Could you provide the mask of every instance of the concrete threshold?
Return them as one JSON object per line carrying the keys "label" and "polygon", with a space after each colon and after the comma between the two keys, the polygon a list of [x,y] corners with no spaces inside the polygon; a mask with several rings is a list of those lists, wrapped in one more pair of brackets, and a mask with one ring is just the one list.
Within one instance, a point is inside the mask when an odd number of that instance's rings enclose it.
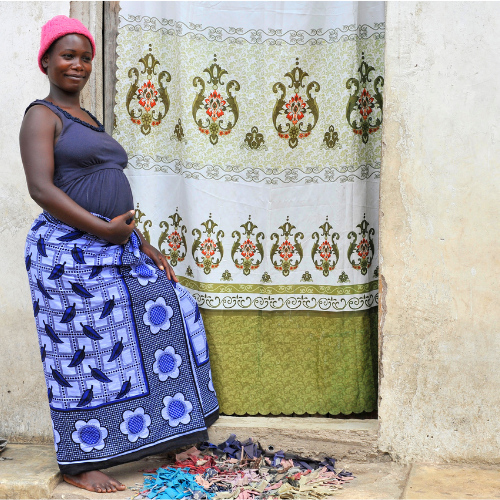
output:
{"label": "concrete threshold", "polygon": [[283,451],[317,459],[327,456],[341,460],[346,460],[358,462],[390,460],[388,456],[377,451],[378,420],[335,419],[308,417],[301,418],[293,417],[245,417],[223,416],[209,429],[209,438],[211,442],[217,444],[226,440],[230,434],[235,433],[240,441],[252,437],[259,441],[264,448],[270,451]]}
{"label": "concrete threshold", "polygon": [[226,416],[220,416],[212,428],[231,425],[235,428],[262,427],[273,429],[295,429],[300,430],[304,429],[325,430],[373,431],[378,432],[378,420],[374,419],[365,419],[361,420],[355,419],[337,419],[310,417],[248,417]]}

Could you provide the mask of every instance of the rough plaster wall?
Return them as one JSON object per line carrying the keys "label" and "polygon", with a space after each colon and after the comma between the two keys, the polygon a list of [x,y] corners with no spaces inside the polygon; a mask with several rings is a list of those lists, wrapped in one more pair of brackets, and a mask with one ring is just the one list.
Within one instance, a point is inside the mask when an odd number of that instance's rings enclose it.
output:
{"label": "rough plaster wall", "polygon": [[500,153],[498,35],[500,28],[498,3],[479,2],[421,3],[389,2],[387,7],[385,105],[381,191],[381,271],[386,289],[382,296],[382,350],[379,447],[404,461],[433,461],[500,462],[500,401],[498,360],[500,333],[498,292],[500,255],[496,248],[500,207],[499,198],[500,188],[499,163]]}
{"label": "rough plaster wall", "polygon": [[0,258],[2,272],[0,284],[0,435],[16,440],[28,440],[32,438],[51,440],[52,436],[47,399],[24,261],[25,238],[34,218],[41,211],[28,194],[18,146],[18,135],[25,107],[34,99],[46,97],[49,89],[47,77],[40,72],[37,63],[41,26],[50,18],[59,14],[69,15],[69,2],[0,2],[0,17],[3,21],[0,28],[0,45],[4,62],[0,76],[0,88],[4,89],[9,97],[4,99],[0,116],[0,149],[1,153],[0,172]]}

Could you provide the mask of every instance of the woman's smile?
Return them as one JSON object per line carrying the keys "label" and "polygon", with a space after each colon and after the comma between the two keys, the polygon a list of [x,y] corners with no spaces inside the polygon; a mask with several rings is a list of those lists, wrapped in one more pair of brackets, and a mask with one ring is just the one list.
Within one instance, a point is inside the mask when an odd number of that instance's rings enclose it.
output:
{"label": "woman's smile", "polygon": [[88,75],[82,75],[68,74],[64,74],[64,77],[74,83],[78,85],[84,84],[88,78]]}

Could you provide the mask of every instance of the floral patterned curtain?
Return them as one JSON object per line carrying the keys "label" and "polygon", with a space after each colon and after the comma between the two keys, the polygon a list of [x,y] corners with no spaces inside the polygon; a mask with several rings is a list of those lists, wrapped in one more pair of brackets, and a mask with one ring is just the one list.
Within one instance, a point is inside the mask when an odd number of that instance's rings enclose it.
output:
{"label": "floral patterned curtain", "polygon": [[[118,42],[118,75],[114,136],[129,153],[128,175],[137,205],[138,224],[147,238],[167,255],[182,284],[189,288],[205,312],[208,332],[228,331],[229,317],[241,323],[237,333],[227,333],[241,350],[241,335],[249,321],[269,311],[308,311],[322,332],[321,312],[370,314],[378,302],[378,206],[381,142],[384,40],[384,3],[378,2],[122,2]],[[262,404],[253,413],[301,411]],[[373,335],[373,322],[363,319],[360,327],[368,337]],[[220,367],[220,386],[231,386]],[[228,413],[246,412],[243,404]],[[322,413],[337,411],[328,403]],[[305,405],[303,411],[316,412],[318,408]],[[239,352],[249,360],[256,353]],[[226,335],[226,351],[232,352]],[[366,352],[376,358],[371,347]]]}

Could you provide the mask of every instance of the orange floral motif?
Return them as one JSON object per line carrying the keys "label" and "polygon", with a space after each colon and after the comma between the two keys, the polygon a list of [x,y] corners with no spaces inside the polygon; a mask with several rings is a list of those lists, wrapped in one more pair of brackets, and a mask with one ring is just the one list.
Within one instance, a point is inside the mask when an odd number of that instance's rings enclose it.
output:
{"label": "orange floral motif", "polygon": [[226,102],[222,97],[215,89],[205,100],[205,107],[207,115],[209,115],[214,122],[219,118],[221,118],[224,114]]}
{"label": "orange floral motif", "polygon": [[207,238],[205,241],[200,244],[200,249],[202,254],[207,257],[209,256],[213,256],[215,252],[216,246],[214,242],[211,238]]}
{"label": "orange floral motif", "polygon": [[[158,71],[159,60],[151,53],[152,49],[150,44],[149,52],[140,59],[139,63],[143,65],[143,69],[141,72],[137,67],[133,67],[128,70],[128,76],[131,80],[126,99],[126,108],[132,122],[140,127],[142,134],[147,135],[151,133],[153,127],[159,126],[169,111],[170,99],[165,85],[171,81],[171,75],[166,71]],[[156,85],[152,82],[156,79]]]}
{"label": "orange floral motif", "polygon": [[[259,227],[251,221],[250,215],[249,220],[239,227],[244,228],[243,235],[238,231],[233,231],[232,236],[237,239],[233,243],[231,251],[231,257],[237,269],[242,269],[244,275],[248,276],[252,270],[258,269],[264,258],[264,250],[261,239],[264,239],[264,232],[259,232],[255,235],[253,231]],[[243,239],[242,243],[239,242]]]}
{"label": "orange floral motif", "polygon": [[[186,232],[186,226],[181,224],[182,219],[176,209],[176,212],[168,217],[172,220],[172,230],[169,230],[170,224],[166,221],[160,221],[160,228],[164,229],[161,234],[158,241],[158,247],[169,261],[172,266],[174,267],[185,259],[187,250],[186,245],[186,241],[184,233]],[[165,244],[169,246],[164,250],[161,246]]]}
{"label": "orange floral motif", "polygon": [[248,259],[249,259],[254,256],[256,248],[256,245],[249,239],[248,239],[240,245],[240,252],[243,258]]}
{"label": "orange floral motif", "polygon": [[365,121],[372,112],[372,108],[374,108],[374,98],[370,94],[366,88],[363,88],[360,97],[358,101],[358,108],[360,113]]}
{"label": "orange floral motif", "polygon": [[[303,250],[300,242],[304,237],[303,232],[295,232],[296,227],[289,222],[289,217],[287,216],[286,222],[278,228],[282,234],[272,233],[270,239],[275,241],[272,246],[270,254],[271,260],[275,269],[282,272],[283,276],[288,276],[290,272],[298,268],[303,258]],[[279,255],[279,259],[275,258]]]}
{"label": "orange floral motif", "polygon": [[[368,143],[370,135],[379,130],[383,120],[383,103],[382,88],[384,85],[384,80],[382,76],[378,76],[374,79],[369,76],[371,72],[376,71],[374,67],[369,65],[365,60],[364,52],[362,52],[362,61],[358,69],[360,78],[349,78],[346,83],[346,88],[351,91],[346,108],[346,118],[348,123],[354,134],[360,135],[364,144]],[[373,80],[371,94],[367,88]],[[361,120],[357,120],[361,114]]]}
{"label": "orange floral motif", "polygon": [[148,113],[156,104],[156,101],[158,93],[150,79],[143,84],[141,88],[137,90],[138,95],[140,98],[138,102]]}
{"label": "orange floral motif", "polygon": [[291,243],[287,240],[286,240],[280,245],[279,250],[279,254],[281,258],[287,261],[293,256],[295,249],[295,248],[292,243]]}
{"label": "orange floral motif", "polygon": [[[338,262],[339,256],[339,250],[336,242],[339,238],[339,234],[335,232],[332,233],[333,227],[328,221],[328,215],[324,224],[318,227],[320,228],[322,234],[320,239],[320,233],[317,231],[313,233],[312,238],[315,240],[312,251],[311,256],[316,269],[322,271],[325,277],[329,276],[329,273],[334,270]],[[320,259],[316,259],[319,254]],[[320,242],[322,238],[323,242]]]}
{"label": "orange floral motif", "polygon": [[[368,270],[371,266],[374,257],[375,249],[373,239],[375,232],[375,228],[368,229],[369,224],[364,214],[363,220],[355,227],[359,228],[359,234],[360,240],[358,244],[358,235],[356,231],[352,231],[348,234],[348,238],[351,242],[347,253],[349,261],[354,269],[359,270],[363,276],[367,274]],[[358,257],[353,257],[356,253]]]}
{"label": "orange floral motif", "polygon": [[332,254],[332,247],[329,243],[329,242],[325,240],[320,246],[319,245],[318,251],[321,257],[326,260],[330,259],[330,258]]}
{"label": "orange floral motif", "polygon": [[[320,89],[319,83],[315,81],[311,81],[306,84],[304,80],[310,75],[300,67],[298,58],[296,58],[295,67],[283,75],[290,79],[291,83],[287,86],[282,82],[276,82],[273,86],[273,91],[277,96],[272,115],[273,124],[279,137],[288,141],[289,147],[293,149],[298,145],[299,141],[309,136],[316,125],[319,117],[319,110],[316,98],[311,92],[317,93]],[[293,88],[291,97],[287,97],[287,88]]]}
{"label": "orange floral motif", "polygon": [[181,236],[177,231],[173,231],[168,237],[168,245],[172,248],[177,250],[180,248],[182,240]]}
{"label": "orange floral motif", "polygon": [[305,116],[304,113],[306,106],[306,104],[296,92],[295,96],[292,96],[290,100],[286,105],[287,110],[290,112],[286,115],[287,119],[291,121],[295,125]]}
{"label": "orange floral motif", "polygon": [[[193,80],[193,84],[198,90],[192,105],[192,116],[200,132],[209,137],[211,145],[216,145],[221,137],[227,136],[236,125],[239,114],[239,110],[235,93],[240,90],[240,84],[235,80],[231,80],[226,83],[222,80],[224,75],[228,75],[228,71],[217,64],[217,57],[214,53],[214,62],[203,71],[208,74],[206,77],[196,76]],[[205,93],[206,85],[210,85],[212,90],[208,90],[208,97]]]}
{"label": "orange floral motif", "polygon": [[224,236],[224,232],[220,230],[216,232],[215,230],[218,225],[212,218],[212,214],[210,214],[208,219],[200,224],[205,228],[203,232],[207,236],[203,236],[204,240],[202,242],[202,231],[196,228],[192,230],[192,233],[196,238],[192,246],[192,254],[194,261],[198,267],[203,268],[205,274],[210,274],[211,270],[218,267],[223,257],[224,251],[222,243],[222,239]]}
{"label": "orange floral motif", "polygon": [[366,259],[369,254],[369,243],[366,238],[363,238],[357,246],[356,249],[358,256],[362,258],[362,259]]}

